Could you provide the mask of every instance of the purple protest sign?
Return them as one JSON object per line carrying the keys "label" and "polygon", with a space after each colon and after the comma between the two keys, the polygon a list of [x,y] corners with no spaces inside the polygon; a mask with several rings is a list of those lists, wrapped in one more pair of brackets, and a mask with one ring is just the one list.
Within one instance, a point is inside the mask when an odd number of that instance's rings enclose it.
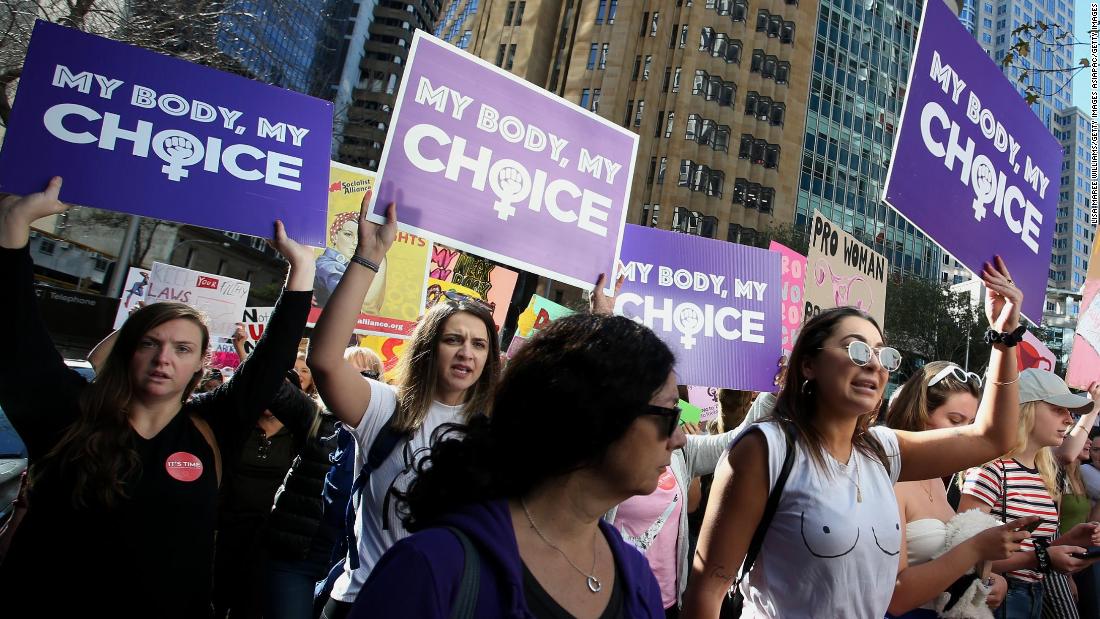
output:
{"label": "purple protest sign", "polygon": [[618,272],[626,277],[623,288],[617,297],[615,311],[650,326],[670,347],[677,356],[676,370],[680,383],[757,391],[774,391],[774,378],[782,352],[782,310],[781,256],[777,253],[747,246],[635,225],[627,225]]}
{"label": "purple protest sign", "polygon": [[275,218],[282,219],[290,236],[303,243],[324,247],[332,103],[40,20],[35,25],[0,157],[0,190],[20,194],[42,190],[50,176],[61,175],[66,180],[60,197],[67,202],[270,238]]}
{"label": "purple protest sign", "polygon": [[637,147],[638,136],[541,88],[418,30],[414,37],[379,170],[382,183],[372,206],[372,220],[381,222],[388,202],[398,202],[398,219],[416,234],[432,237],[444,244],[589,290],[600,272],[611,272],[619,253]]}
{"label": "purple protest sign", "polygon": [[1042,317],[1058,198],[1062,148],[1012,85],[943,2],[926,2],[898,134],[883,198],[973,272],[981,274],[983,263],[1001,254],[1025,296],[1022,311],[1037,323]]}

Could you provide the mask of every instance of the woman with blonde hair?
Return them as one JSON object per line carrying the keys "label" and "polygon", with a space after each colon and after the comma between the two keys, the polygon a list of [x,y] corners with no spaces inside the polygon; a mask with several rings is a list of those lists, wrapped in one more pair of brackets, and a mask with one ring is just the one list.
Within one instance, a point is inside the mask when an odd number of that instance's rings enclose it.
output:
{"label": "woman with blonde hair", "polygon": [[331,619],[345,616],[374,566],[388,548],[408,534],[391,497],[394,491],[404,491],[415,474],[414,468],[431,442],[434,430],[444,424],[468,422],[473,416],[489,414],[499,371],[499,346],[492,314],[482,302],[472,299],[442,301],[422,316],[406,346],[398,368],[395,387],[364,376],[344,360],[344,346],[355,328],[364,299],[397,232],[396,205],[390,204],[384,226],[366,221],[367,206],[364,201],[358,228],[358,244],[316,327],[308,362],[326,405],[355,437],[356,455],[352,501],[357,508],[349,514],[349,550],[343,573],[337,579],[321,616]]}
{"label": "woman with blonde hair", "polygon": [[[1019,376],[1019,421],[1014,445],[1005,456],[966,472],[959,512],[976,508],[1005,521],[1027,516],[1040,516],[1040,522],[1018,552],[1007,559],[993,562],[993,571],[1002,574],[1008,582],[1008,592],[996,615],[1001,619],[1038,618],[1042,608],[1043,582],[1049,573],[1076,573],[1094,562],[1075,557],[1089,546],[1100,544],[1100,534],[1095,523],[1081,523],[1062,536],[1058,535],[1058,502],[1060,495],[1056,480],[1058,469],[1051,449],[1060,446],[1072,422],[1071,411],[1083,413],[1091,411],[1094,403],[1084,396],[1072,394],[1063,380],[1051,372],[1027,368]],[[1100,395],[1100,385],[1094,384],[1091,391],[1094,397]]]}

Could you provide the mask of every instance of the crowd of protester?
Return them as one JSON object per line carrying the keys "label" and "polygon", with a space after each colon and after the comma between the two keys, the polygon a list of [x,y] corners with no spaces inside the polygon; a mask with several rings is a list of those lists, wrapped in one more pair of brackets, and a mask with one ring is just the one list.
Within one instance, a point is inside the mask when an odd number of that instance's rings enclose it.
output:
{"label": "crowd of protester", "polygon": [[40,193],[0,201],[0,273],[9,292],[0,320],[14,327],[0,369],[0,405],[25,443],[31,465],[20,506],[0,533],[0,596],[6,616],[357,618],[374,617],[861,617],[1100,618],[1094,550],[1100,543],[1100,437],[1096,436],[1100,382],[1076,395],[1051,371],[1017,368],[1022,295],[999,257],[983,271],[991,352],[984,376],[942,360],[923,364],[884,402],[889,379],[903,361],[874,319],[853,307],[826,310],[806,321],[776,379],[777,394],[719,391],[719,418],[701,428],[682,421],[675,355],[651,329],[611,312],[615,300],[598,281],[588,311],[551,322],[505,363],[491,309],[479,300],[450,294],[420,318],[389,381],[376,354],[352,345],[358,316],[397,234],[397,206],[390,204],[385,225],[361,219],[342,274],[333,281],[306,351],[299,349],[316,283],[314,251],[291,240],[276,220],[271,242],[290,264],[284,290],[258,343],[231,375],[206,365],[211,338],[201,313],[173,301],[141,306],[89,355],[97,375],[90,382],[65,366],[36,309],[28,240],[32,221],[65,211],[57,177]]}

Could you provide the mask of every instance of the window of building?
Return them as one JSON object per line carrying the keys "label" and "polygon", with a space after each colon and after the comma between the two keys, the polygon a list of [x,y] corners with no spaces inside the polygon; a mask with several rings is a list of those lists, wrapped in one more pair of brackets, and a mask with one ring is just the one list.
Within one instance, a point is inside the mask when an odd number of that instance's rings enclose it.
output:
{"label": "window of building", "polygon": [[646,55],[643,65],[642,74],[642,80],[645,81],[649,79],[650,70],[652,62],[652,55]]}
{"label": "window of building", "polygon": [[642,120],[643,119],[645,102],[644,100],[638,100],[635,114],[634,119],[634,126],[637,127],[641,126]]}
{"label": "window of building", "polygon": [[603,24],[604,22],[607,5],[607,0],[599,0],[595,22],[597,24]]}
{"label": "window of building", "polygon": [[665,138],[671,138],[674,126],[675,115],[675,111],[669,111],[666,121]]}
{"label": "window of building", "polygon": [[591,107],[591,111],[598,112],[601,94],[601,89],[597,88],[593,89],[592,96]]}
{"label": "window of building", "polygon": [[651,18],[650,27],[650,37],[656,37],[659,25],[659,11],[654,11]]}
{"label": "window of building", "polygon": [[606,69],[606,66],[609,53],[609,43],[603,43],[601,47],[600,55],[599,60],[599,69]]}
{"label": "window of building", "polygon": [[584,88],[582,91],[579,103],[579,106],[586,109],[589,109],[590,103],[590,89]]}
{"label": "window of building", "polygon": [[517,44],[514,44],[509,45],[508,53],[504,68],[510,71],[513,67],[513,63],[515,56]]}
{"label": "window of building", "polygon": [[599,45],[596,43],[592,43],[591,45],[586,68],[589,70],[595,69],[598,56],[599,49]]}

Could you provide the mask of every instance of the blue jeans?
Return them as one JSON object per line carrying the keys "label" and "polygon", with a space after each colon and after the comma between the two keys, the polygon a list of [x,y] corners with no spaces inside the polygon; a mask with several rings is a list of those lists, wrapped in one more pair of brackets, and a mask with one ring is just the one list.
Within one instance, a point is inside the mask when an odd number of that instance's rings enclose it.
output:
{"label": "blue jeans", "polygon": [[1042,608],[1042,582],[1031,583],[1011,578],[1006,578],[1008,586],[1007,592],[1003,604],[993,612],[996,619],[1040,619]]}
{"label": "blue jeans", "polygon": [[314,545],[308,557],[302,560],[269,559],[267,568],[266,589],[264,599],[264,619],[308,619],[315,616],[314,601],[315,587],[318,580],[325,578],[328,572],[331,551]]}

